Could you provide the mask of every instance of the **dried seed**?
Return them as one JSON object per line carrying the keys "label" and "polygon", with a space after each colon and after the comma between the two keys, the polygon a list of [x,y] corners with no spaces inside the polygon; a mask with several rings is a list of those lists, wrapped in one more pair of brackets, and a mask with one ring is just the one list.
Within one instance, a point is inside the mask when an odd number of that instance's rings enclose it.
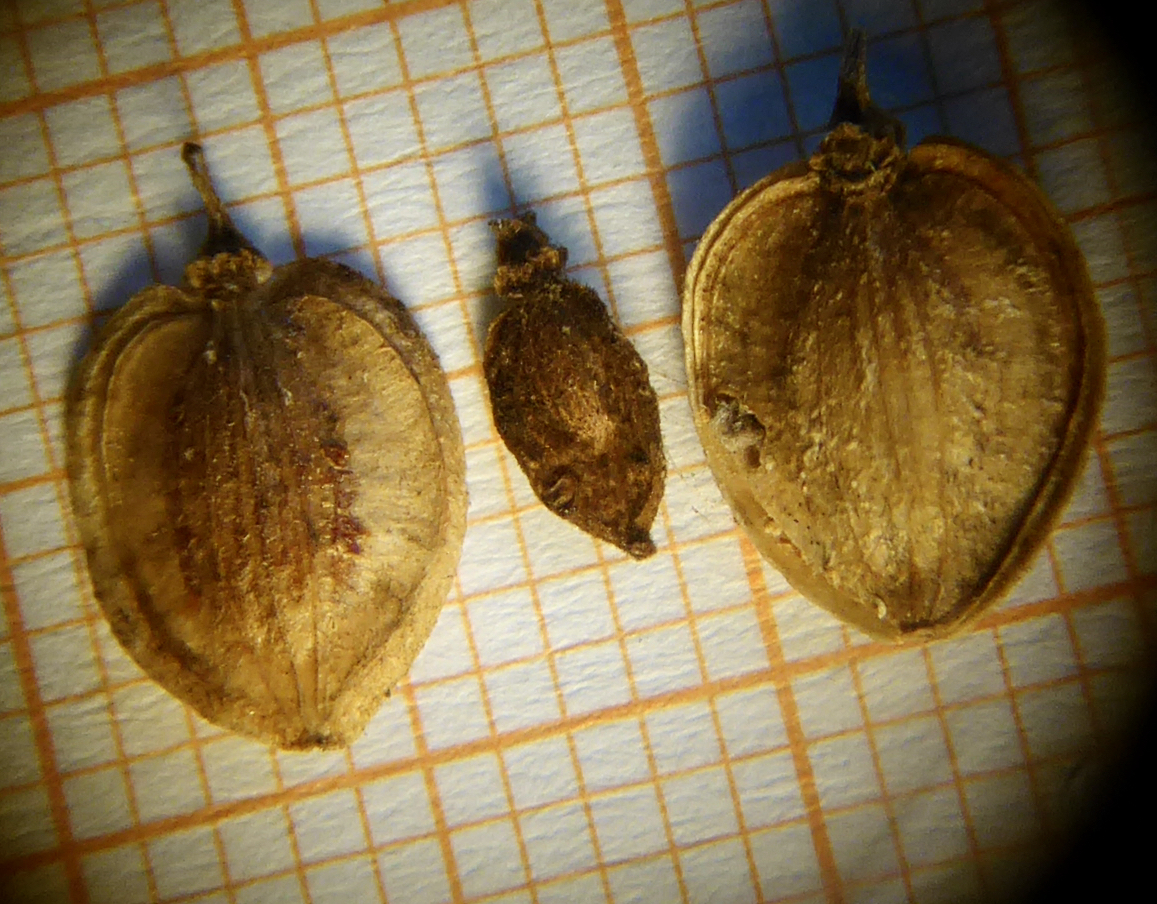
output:
{"label": "dried seed", "polygon": [[683,327],[693,416],[719,486],[755,545],[807,597],[876,638],[933,637],[953,631],[1000,597],[1033,557],[1070,493],[1096,420],[1104,381],[1103,327],[1083,260],[1065,224],[1031,181],[1004,162],[955,141],[927,141],[904,153],[902,126],[870,103],[866,86],[863,37],[854,37],[845,59],[831,131],[809,162],[786,166],[736,198],[707,230],[692,260],[685,283]]}
{"label": "dried seed", "polygon": [[333,747],[353,742],[394,684],[404,676],[435,623],[456,569],[465,525],[464,457],[460,431],[446,380],[434,354],[403,305],[346,266],[310,259],[274,268],[237,231],[209,182],[201,147],[187,143],[183,156],[208,212],[209,234],[201,255],[187,267],[185,287],[154,286],[137,294],[107,322],[70,386],[67,411],[68,453],[73,502],[97,597],[118,640],[149,676],[216,724],[286,748]]}
{"label": "dried seed", "polygon": [[494,290],[510,305],[489,327],[484,366],[496,428],[526,475],[537,496],[551,511],[588,533],[641,559],[656,551],[649,532],[663,493],[665,473],[657,398],[649,382],[646,364],[610,317],[596,292],[565,277],[566,249],[552,244],[529,212],[520,218],[491,223],[497,238],[498,266]]}

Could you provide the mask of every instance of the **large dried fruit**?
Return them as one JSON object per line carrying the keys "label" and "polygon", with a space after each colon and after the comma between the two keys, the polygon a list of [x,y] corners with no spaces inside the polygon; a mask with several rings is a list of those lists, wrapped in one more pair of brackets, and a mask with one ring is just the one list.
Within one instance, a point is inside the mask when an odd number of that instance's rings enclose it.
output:
{"label": "large dried fruit", "polygon": [[862,36],[848,47],[831,130],[809,162],[784,167],[736,198],[707,230],[690,265],[685,285],[683,330],[694,420],[720,488],[756,546],[802,594],[876,638],[931,637],[948,633],[1000,597],[1037,550],[1071,491],[1096,419],[1104,381],[1103,327],[1083,260],[1066,226],[1037,188],[1011,165],[951,140],[926,141],[905,154],[901,126],[872,105],[867,95]]}
{"label": "large dried fruit", "polygon": [[333,262],[305,260],[274,269],[236,230],[210,184],[200,147],[188,144],[183,156],[208,211],[209,235],[200,257],[187,267],[185,288],[158,286],[143,290],[109,320],[70,386],[67,414],[68,452],[73,501],[97,597],[120,643],[149,675],[212,722],[286,748],[338,747],[354,741],[394,684],[403,677],[432,629],[454,576],[465,526],[464,452],[447,381],[433,353],[404,307],[360,275]]}
{"label": "large dried fruit", "polygon": [[520,465],[539,499],[553,512],[588,533],[617,546],[638,559],[656,552],[649,532],[663,494],[665,471],[657,397],[649,382],[646,364],[614,323],[596,292],[563,276],[567,249],[552,245],[529,213],[518,219],[496,221],[498,267],[494,290],[510,305],[489,327],[484,364],[494,419],[500,435]]}

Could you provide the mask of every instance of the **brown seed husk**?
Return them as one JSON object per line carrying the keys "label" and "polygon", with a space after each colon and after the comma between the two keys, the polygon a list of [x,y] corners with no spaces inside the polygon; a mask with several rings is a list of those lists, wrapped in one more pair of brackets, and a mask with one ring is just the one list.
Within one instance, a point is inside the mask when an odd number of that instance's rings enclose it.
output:
{"label": "brown seed husk", "polygon": [[433,352],[403,305],[355,272],[334,262],[306,260],[273,269],[234,229],[209,183],[199,146],[186,145],[186,160],[209,209],[210,233],[204,255],[188,267],[186,287],[157,286],[142,291],[108,320],[71,384],[67,410],[68,457],[74,508],[97,597],[118,640],[146,673],[213,723],[286,748],[335,747],[351,743],[409,667],[432,630],[454,575],[464,533],[466,498],[461,434],[445,377]]}
{"label": "brown seed husk", "polygon": [[999,598],[1032,559],[1070,494],[1096,421],[1104,384],[1103,326],[1085,265],[1068,229],[1038,188],[1013,167],[979,150],[949,140],[927,141],[904,154],[900,127],[869,104],[863,80],[862,43],[850,49],[836,114],[850,106],[854,122],[837,124],[810,161],[781,169],[736,198],[706,231],[689,268],[685,284],[683,327],[693,417],[719,487],[756,547],[806,597],[875,638],[937,637],[956,630]]}
{"label": "brown seed husk", "polygon": [[644,361],[612,320],[596,292],[565,277],[566,249],[551,245],[530,212],[518,219],[493,222],[498,244],[498,267],[494,290],[510,305],[489,328],[484,359],[493,417],[499,433],[521,467],[536,495],[551,511],[595,537],[613,544],[639,559],[656,552],[649,532],[663,495],[665,472],[658,404]]}

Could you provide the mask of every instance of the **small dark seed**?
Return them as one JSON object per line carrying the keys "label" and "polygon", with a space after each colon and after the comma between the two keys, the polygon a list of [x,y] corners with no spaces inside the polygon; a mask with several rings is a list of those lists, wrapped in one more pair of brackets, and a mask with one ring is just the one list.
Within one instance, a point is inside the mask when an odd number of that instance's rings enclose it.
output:
{"label": "small dark seed", "polygon": [[551,244],[530,212],[519,218],[491,223],[497,237],[498,265],[494,289],[510,305],[489,328],[484,365],[496,427],[541,501],[552,511],[588,533],[617,546],[638,559],[656,552],[649,532],[662,496],[665,476],[657,398],[649,382],[645,363],[611,318],[596,292],[565,277],[566,249]]}

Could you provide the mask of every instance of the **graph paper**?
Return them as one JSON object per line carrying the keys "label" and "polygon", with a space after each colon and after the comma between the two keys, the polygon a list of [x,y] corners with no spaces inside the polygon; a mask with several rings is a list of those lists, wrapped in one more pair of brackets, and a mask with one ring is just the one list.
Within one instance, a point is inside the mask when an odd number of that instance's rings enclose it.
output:
{"label": "graph paper", "polygon": [[[1012,900],[1068,835],[1144,699],[1157,628],[1157,264],[1153,169],[1127,85],[1085,23],[1055,3],[963,0],[608,0],[414,0],[30,0],[0,7],[0,869],[0,899],[17,902],[389,902],[615,902],[947,902]],[[800,598],[743,537],[717,491],[692,427],[682,360],[679,299],[686,263],[706,225],[740,189],[816,148],[831,108],[841,47],[851,27],[867,30],[873,97],[906,122],[910,143],[937,132],[962,138],[1027,168],[1072,225],[1108,323],[1108,390],[1100,430],[1072,502],[1035,564],[1006,600],[960,637],[924,646],[875,644]],[[336,258],[384,284],[414,312],[448,374],[467,446],[469,525],[457,579],[434,633],[410,673],[348,752],[287,755],[212,727],[149,681],[119,649],[95,603],[70,513],[61,441],[63,387],[103,316],[151,282],[179,282],[205,224],[178,152],[195,137],[240,228],[276,264],[306,255]],[[638,563],[576,531],[539,505],[491,423],[480,363],[495,259],[488,219],[529,208],[570,254],[571,276],[597,289],[647,362],[660,402],[668,476],[653,558]]]}

